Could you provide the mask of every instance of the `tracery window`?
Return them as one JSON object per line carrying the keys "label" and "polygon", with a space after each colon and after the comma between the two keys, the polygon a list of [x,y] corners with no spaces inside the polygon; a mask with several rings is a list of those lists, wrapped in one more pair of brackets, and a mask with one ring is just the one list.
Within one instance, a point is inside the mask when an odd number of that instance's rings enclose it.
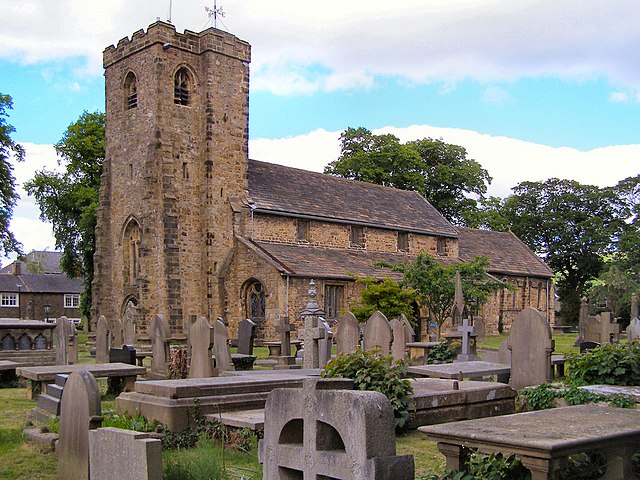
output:
{"label": "tracery window", "polygon": [[183,67],[178,70],[175,75],[174,80],[174,103],[178,105],[190,105],[191,85],[191,76],[188,70]]}
{"label": "tracery window", "polygon": [[124,88],[125,92],[125,108],[128,109],[137,108],[137,80],[135,75],[133,72],[129,72],[125,78]]}
{"label": "tracery window", "polygon": [[266,317],[266,302],[265,293],[262,284],[258,281],[253,281],[247,286],[245,295],[246,317],[247,318],[258,324],[264,321]]}

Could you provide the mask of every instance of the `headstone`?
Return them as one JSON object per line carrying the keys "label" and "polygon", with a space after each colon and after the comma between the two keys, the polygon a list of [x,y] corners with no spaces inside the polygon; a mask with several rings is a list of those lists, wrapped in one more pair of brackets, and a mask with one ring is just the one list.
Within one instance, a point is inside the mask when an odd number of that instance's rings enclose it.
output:
{"label": "headstone", "polygon": [[582,297],[581,300],[579,313],[578,334],[574,346],[578,346],[582,342],[586,341],[585,332],[586,326],[586,322],[588,315],[588,301],[586,297]]}
{"label": "headstone", "polygon": [[627,337],[628,341],[632,341],[640,338],[640,320],[637,318],[633,318],[635,319],[632,319],[629,326],[627,330]]}
{"label": "headstone", "polygon": [[238,342],[237,353],[245,355],[253,355],[254,340],[255,340],[257,326],[252,320],[248,319],[244,319],[239,323],[238,330]]}
{"label": "headstone", "polygon": [[505,339],[501,344],[498,350],[498,363],[507,365],[511,365],[511,352],[508,346],[508,339]]}
{"label": "headstone", "polygon": [[473,325],[475,329],[476,337],[477,341],[484,340],[486,336],[486,325],[483,317],[474,317],[473,320]]}
{"label": "headstone", "polygon": [[601,321],[600,325],[601,331],[600,335],[601,339],[601,343],[619,343],[620,337],[620,326],[613,317],[611,312],[602,312],[600,315]]}
{"label": "headstone", "polygon": [[89,430],[100,427],[102,420],[101,413],[100,392],[96,380],[89,372],[83,370],[78,372],[73,372],[69,377],[63,389],[59,427],[59,439],[57,448],[58,456],[58,467],[57,478],[61,480],[89,480]]}
{"label": "headstone", "polygon": [[354,352],[359,347],[360,333],[358,320],[352,312],[348,312],[339,316],[335,335],[336,343],[336,350],[337,354],[344,353],[348,354]]}
{"label": "headstone", "polygon": [[375,311],[366,323],[364,330],[364,337],[363,346],[364,350],[372,350],[378,346],[382,355],[389,355],[392,338],[391,328],[387,319],[380,311]]}
{"label": "headstone", "polygon": [[402,323],[404,327],[405,331],[405,343],[410,343],[414,342],[415,338],[415,332],[410,322],[407,317],[403,314],[401,314],[399,319]]}
{"label": "headstone", "polygon": [[214,331],[205,317],[200,317],[192,326],[189,335],[189,343],[191,351],[191,362],[189,368],[189,378],[201,378],[212,377],[214,373],[212,362],[212,349],[214,341]]}
{"label": "headstone", "polygon": [[333,337],[333,333],[330,326],[323,317],[319,317],[318,325],[325,329],[325,333],[323,338],[319,339],[318,343],[319,355],[319,368],[324,368],[328,362],[331,358],[332,352]]}
{"label": "headstone", "polygon": [[391,348],[391,354],[395,361],[399,361],[404,360],[406,355],[406,347],[405,328],[403,324],[398,318],[391,320],[390,325],[392,332],[393,340]]}
{"label": "headstone", "polygon": [[170,358],[170,326],[167,320],[162,315],[156,314],[153,318],[150,325],[149,333],[152,349],[151,370],[154,374],[166,377],[169,373],[168,369]]}
{"label": "headstone", "polygon": [[116,348],[120,348],[124,345],[123,328],[123,322],[119,319],[117,317],[114,321],[114,327],[112,333],[112,340],[111,347]]}
{"label": "headstone", "polygon": [[463,320],[466,316],[465,313],[466,307],[463,294],[460,272],[456,271],[454,282],[455,286],[455,292],[454,301],[451,312],[452,326],[454,327],[462,325]]}
{"label": "headstone", "polygon": [[110,363],[123,363],[131,365],[136,365],[136,351],[134,347],[130,345],[123,345],[122,348],[109,348],[108,361]]}
{"label": "headstone", "polygon": [[300,330],[298,337],[304,342],[303,369],[315,369],[319,368],[319,340],[326,335],[326,331],[324,327],[319,325],[319,320],[325,313],[319,306],[316,300],[317,292],[314,280],[311,280],[308,293],[309,299],[306,307],[301,313],[304,323],[304,328]]}
{"label": "headstone", "polygon": [[57,319],[55,332],[56,336],[56,365],[70,365],[69,352],[69,338],[72,333],[70,321],[65,315]]}
{"label": "headstone", "polygon": [[70,322],[69,350],[69,364],[78,364],[78,359],[79,350],[78,341],[77,330],[73,322]]}
{"label": "headstone", "polygon": [[638,297],[637,293],[632,293],[631,296],[631,313],[630,318],[633,319],[640,319]]}
{"label": "headstone", "polygon": [[91,480],[107,480],[118,479],[141,480],[162,480],[163,476],[161,439],[151,438],[150,433],[143,433],[135,431],[109,427],[89,431],[90,473]]}
{"label": "headstone", "polygon": [[457,360],[462,362],[478,360],[479,358],[472,351],[472,336],[475,335],[475,328],[471,323],[469,319],[464,319],[462,325],[458,329],[462,336],[461,343],[461,353],[457,355]]}
{"label": "headstone", "polygon": [[109,340],[108,323],[104,315],[101,315],[98,319],[96,326],[96,363],[108,363]]}
{"label": "headstone", "polygon": [[527,306],[516,318],[513,322],[508,340],[508,347],[511,352],[511,373],[510,386],[517,390],[527,386],[537,385],[551,381],[553,377],[551,358],[554,346],[551,329],[545,317],[539,311]]}
{"label": "headstone", "polygon": [[134,345],[136,341],[136,324],[137,310],[135,306],[132,301],[129,301],[126,306],[124,315],[123,324],[123,339],[125,344],[130,345]]}
{"label": "headstone", "polygon": [[587,341],[583,342],[579,345],[579,352],[582,353],[588,350],[590,350],[601,346],[601,344],[597,342]]}
{"label": "headstone", "polygon": [[235,369],[232,360],[228,338],[227,330],[223,320],[221,318],[217,318],[213,325],[214,335],[214,347],[213,345],[216,367],[219,371],[234,371]]}
{"label": "headstone", "polygon": [[[413,456],[396,456],[393,410],[388,399],[378,392],[352,390],[352,381],[344,379],[304,379],[302,388],[279,388],[272,391],[267,398],[265,412],[264,437],[259,446],[259,459],[263,466],[263,478],[272,480],[305,479],[396,480],[414,479],[414,465]],[[349,412],[347,422],[343,412]]]}
{"label": "headstone", "polygon": [[600,321],[599,317],[592,316],[588,316],[583,320],[582,334],[581,343],[586,342],[601,342],[601,330],[599,326]]}
{"label": "headstone", "polygon": [[280,322],[276,327],[276,332],[280,334],[280,354],[277,358],[279,364],[274,368],[279,369],[287,369],[296,367],[295,362],[295,357],[291,355],[291,332],[295,328],[289,322],[289,316],[280,316]]}

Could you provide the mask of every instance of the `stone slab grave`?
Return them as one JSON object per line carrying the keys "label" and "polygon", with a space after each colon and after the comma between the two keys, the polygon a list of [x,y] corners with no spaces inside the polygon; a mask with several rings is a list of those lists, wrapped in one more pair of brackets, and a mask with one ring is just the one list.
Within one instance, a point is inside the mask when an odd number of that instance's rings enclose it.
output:
{"label": "stone slab grave", "polygon": [[[263,477],[271,480],[299,478],[320,478],[366,480],[401,480],[414,478],[414,465],[413,456],[396,456],[393,411],[390,402],[384,395],[377,392],[353,391],[350,379],[306,379],[301,389],[275,389],[269,396],[266,407],[265,424],[265,434],[259,445],[259,458],[263,466]],[[348,412],[349,421],[345,422],[344,412]]]}
{"label": "stone slab grave", "polygon": [[389,355],[390,353],[392,338],[392,333],[390,324],[385,315],[378,311],[375,311],[367,321],[364,327],[363,349],[366,351],[379,348],[381,355]]}
{"label": "stone slab grave", "polygon": [[58,469],[57,478],[61,480],[89,480],[89,430],[100,427],[102,422],[100,392],[95,379],[88,371],[82,370],[71,373],[63,391],[59,428],[59,440],[57,448],[58,456]]}
{"label": "stone slab grave", "polygon": [[116,428],[98,428],[89,432],[90,480],[109,480],[116,479],[139,480],[162,480],[163,476],[162,465],[162,455],[161,440],[150,437],[150,434]]}
{"label": "stone slab grave", "polygon": [[101,315],[98,319],[96,326],[96,334],[95,338],[96,346],[96,363],[108,363],[109,359],[108,357],[109,347],[109,337],[108,322],[105,316]]}
{"label": "stone slab grave", "polygon": [[554,347],[550,325],[541,313],[530,307],[526,307],[513,321],[508,340],[508,347],[511,352],[511,374],[510,385],[517,390],[527,386],[532,386],[550,382],[553,377],[551,358]]}
{"label": "stone slab grave", "polygon": [[10,319],[0,319],[0,361],[10,361],[35,365],[54,365],[56,361],[55,342],[53,332],[56,326],[54,323],[47,323],[42,321]]}
{"label": "stone slab grave", "polygon": [[409,373],[416,376],[423,376],[448,379],[454,379],[461,380],[464,378],[480,379],[481,377],[496,376],[499,383],[508,383],[511,369],[509,365],[495,363],[482,361],[466,361],[464,362],[458,362],[442,364],[412,366],[408,368]]}
{"label": "stone slab grave", "polygon": [[336,344],[336,350],[337,354],[344,353],[348,354],[354,352],[360,345],[360,333],[359,322],[353,313],[348,312],[339,316],[337,324],[335,336]]}
{"label": "stone slab grave", "polygon": [[299,371],[270,371],[266,370],[259,375],[251,375],[252,371],[242,372],[225,372],[226,376],[203,378],[193,378],[178,380],[155,380],[136,382],[132,391],[120,394],[116,399],[116,410],[122,413],[127,412],[131,415],[144,415],[149,422],[156,420],[166,424],[171,431],[180,431],[194,425],[194,419],[190,417],[196,404],[203,415],[216,415],[220,412],[247,410],[264,407],[268,393],[275,388],[291,388],[300,387],[306,375],[297,373]]}

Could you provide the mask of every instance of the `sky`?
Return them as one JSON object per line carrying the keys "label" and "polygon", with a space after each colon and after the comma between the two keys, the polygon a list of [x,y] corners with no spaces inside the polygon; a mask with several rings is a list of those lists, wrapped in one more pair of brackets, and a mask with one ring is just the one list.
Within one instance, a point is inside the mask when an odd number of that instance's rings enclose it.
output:
{"label": "sky", "polygon": [[[621,179],[640,174],[640,28],[636,27],[640,12],[639,0],[395,0],[363,0],[310,2],[301,0],[217,0],[225,15],[219,16],[217,26],[252,44],[250,92],[250,154],[252,158],[318,171],[339,156],[339,134],[349,127],[365,127],[376,133],[393,133],[403,141],[430,137],[461,146],[494,177],[488,193],[505,198],[517,183],[558,177],[601,186],[615,185]],[[20,186],[38,170],[58,168],[53,144],[60,140],[67,127],[85,111],[104,111],[103,49],[157,20],[171,20],[178,31],[200,31],[213,25],[204,7],[214,8],[213,0],[0,0],[0,93],[11,95],[14,103],[8,121],[16,130],[12,137],[26,148],[26,161],[15,166],[14,174]],[[26,251],[56,248],[50,225],[40,222],[38,206],[23,191],[10,226]]]}

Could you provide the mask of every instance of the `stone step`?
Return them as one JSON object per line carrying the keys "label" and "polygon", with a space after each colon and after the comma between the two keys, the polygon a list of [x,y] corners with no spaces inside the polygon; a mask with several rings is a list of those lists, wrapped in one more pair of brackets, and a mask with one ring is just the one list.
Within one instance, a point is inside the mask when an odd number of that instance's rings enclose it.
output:
{"label": "stone step", "polygon": [[58,374],[57,376],[56,374],[55,384],[61,387],[65,387],[64,386],[69,377],[69,375],[67,374]]}
{"label": "stone step", "polygon": [[54,384],[47,384],[46,387],[46,393],[49,397],[50,396],[59,400],[62,398],[63,388],[62,386]]}
{"label": "stone step", "polygon": [[41,423],[47,423],[56,418],[56,415],[54,415],[37,407],[33,407],[31,411],[31,418],[35,421]]}
{"label": "stone step", "polygon": [[37,401],[37,407],[45,411],[50,413],[55,416],[59,416],[60,412],[60,400],[47,394],[39,394]]}
{"label": "stone step", "polygon": [[248,428],[252,430],[264,430],[264,409],[255,409],[253,410],[242,410],[238,411],[224,412],[217,414],[211,414],[205,415],[205,418],[210,421],[219,422],[226,426],[241,428]]}

